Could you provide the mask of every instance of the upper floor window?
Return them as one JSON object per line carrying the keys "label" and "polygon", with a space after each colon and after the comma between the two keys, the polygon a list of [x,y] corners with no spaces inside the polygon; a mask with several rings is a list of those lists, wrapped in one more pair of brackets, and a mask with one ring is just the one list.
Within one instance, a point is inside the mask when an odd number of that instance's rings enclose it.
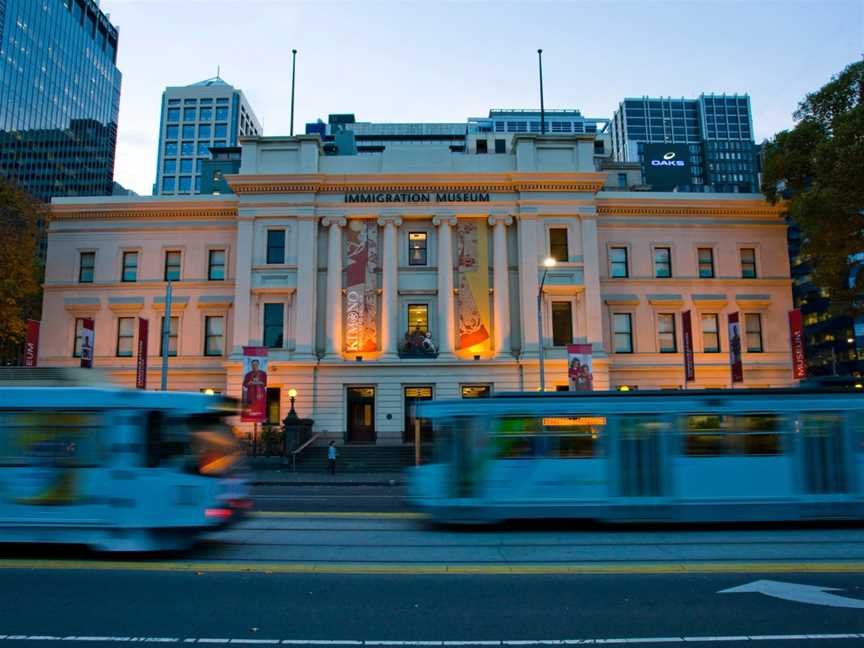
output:
{"label": "upper floor window", "polygon": [[712,314],[704,313],[701,318],[702,320],[703,344],[703,351],[706,353],[715,353],[720,352],[720,342],[718,316],[717,314]]}
{"label": "upper floor window", "polygon": [[673,353],[677,352],[676,322],[674,313],[658,314],[658,325],[659,351],[662,353]]}
{"label": "upper floor window", "polygon": [[714,257],[712,248],[698,248],[698,272],[699,278],[714,278]]}
{"label": "upper floor window", "polygon": [[567,232],[567,228],[551,228],[549,231],[550,245],[550,256],[558,262],[569,262],[569,256]]}
{"label": "upper floor window", "polygon": [[745,316],[745,326],[747,342],[747,352],[762,352],[763,348],[761,314],[757,313],[747,313]]}
{"label": "upper floor window", "polygon": [[632,317],[630,313],[613,313],[613,326],[614,348],[614,353],[633,353],[632,327]]}
{"label": "upper floor window", "polygon": [[224,317],[220,316],[205,316],[205,329],[204,352],[204,356],[222,356],[224,352]]}
{"label": "upper floor window", "polygon": [[409,265],[416,266],[423,266],[427,265],[427,240],[428,236],[426,232],[409,232]]}
{"label": "upper floor window", "polygon": [[495,154],[502,154],[506,152],[506,141],[503,139],[495,139]]}
{"label": "upper floor window", "polygon": [[199,119],[201,121],[212,121],[212,108],[206,107],[200,108]]}
{"label": "upper floor window", "polygon": [[756,278],[757,276],[755,248],[741,248],[740,250],[741,268],[742,278]]}
{"label": "upper floor window", "polygon": [[424,333],[429,332],[429,316],[427,304],[409,304],[407,316],[408,318],[408,328],[409,332],[418,331]]}
{"label": "upper floor window", "polygon": [[208,280],[215,281],[221,281],[225,279],[225,250],[209,250],[208,271]]}
{"label": "upper floor window", "polygon": [[617,174],[618,182],[618,187],[626,188],[628,185],[628,181],[627,174],[625,173],[619,173]]}
{"label": "upper floor window", "polygon": [[265,347],[272,348],[283,348],[283,319],[284,304],[280,303],[264,303],[264,321],[263,342]]}
{"label": "upper floor window", "polygon": [[552,301],[552,322],[553,346],[559,347],[571,344],[573,339],[572,305],[570,301]]}
{"label": "upper floor window", "polygon": [[123,255],[122,282],[134,282],[137,280],[138,258],[138,252],[131,251],[129,252],[124,252]]}
{"label": "upper floor window", "polygon": [[[179,317],[172,316],[170,319],[168,334],[168,356],[177,356],[178,346],[179,322]],[[164,336],[165,318],[164,315],[161,319],[160,338],[160,356],[164,355]]]}
{"label": "upper floor window", "polygon": [[178,138],[179,128],[177,125],[170,125],[166,127],[166,139],[171,140],[175,140]]}
{"label": "upper floor window", "polygon": [[184,108],[183,114],[183,118],[185,122],[195,121],[196,117],[196,108]]}
{"label": "upper floor window", "polygon": [[181,263],[181,251],[167,251],[165,255],[164,280],[167,281],[180,281]]}
{"label": "upper floor window", "polygon": [[116,354],[119,357],[132,357],[133,353],[134,325],[135,321],[135,317],[122,317],[118,319]]}
{"label": "upper floor window", "polygon": [[626,278],[629,276],[628,263],[628,249],[625,247],[612,247],[609,252],[610,256],[610,276],[613,278]]}
{"label": "upper floor window", "polygon": [[75,328],[74,332],[75,334],[73,348],[73,357],[81,357],[81,353],[84,325],[84,318],[75,318]]}
{"label": "upper floor window", "polygon": [[267,231],[267,249],[266,262],[269,264],[282,264],[285,260],[285,230],[281,229],[273,229]]}
{"label": "upper floor window", "polygon": [[180,117],[180,112],[179,108],[169,108],[167,111],[167,122],[178,122]]}
{"label": "upper floor window", "polygon": [[483,139],[477,139],[476,142],[476,150],[477,154],[484,154],[488,153],[488,144],[487,140]]}
{"label": "upper floor window", "polygon": [[80,252],[79,278],[79,283],[93,283],[95,270],[95,252],[89,251],[91,252]]}
{"label": "upper floor window", "polygon": [[660,278],[669,278],[672,276],[671,261],[671,249],[667,247],[658,247],[654,249],[655,265],[655,277]]}

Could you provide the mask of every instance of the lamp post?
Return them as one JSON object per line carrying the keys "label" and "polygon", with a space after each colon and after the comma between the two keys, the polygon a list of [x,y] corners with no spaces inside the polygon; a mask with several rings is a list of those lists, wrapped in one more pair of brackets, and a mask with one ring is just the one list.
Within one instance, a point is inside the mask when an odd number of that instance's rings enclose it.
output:
{"label": "lamp post", "polygon": [[556,260],[551,257],[547,257],[544,261],[544,272],[540,284],[537,297],[538,342],[539,358],[540,392],[545,392],[545,378],[544,355],[543,333],[542,314],[542,295],[549,268],[556,266]]}
{"label": "lamp post", "polygon": [[290,409],[287,417],[294,419],[298,418],[295,408],[295,401],[297,394],[297,390],[291,387],[288,392],[289,397],[290,401]]}

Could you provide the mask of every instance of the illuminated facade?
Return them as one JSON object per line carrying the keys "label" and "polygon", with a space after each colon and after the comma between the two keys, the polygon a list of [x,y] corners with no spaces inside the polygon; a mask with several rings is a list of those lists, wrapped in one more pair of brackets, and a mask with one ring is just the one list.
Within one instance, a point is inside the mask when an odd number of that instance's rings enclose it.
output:
{"label": "illuminated facade", "polygon": [[[726,315],[741,312],[745,387],[792,384],[787,315],[791,302],[785,222],[759,195],[664,194],[605,190],[617,186],[616,173],[599,171],[592,135],[546,135],[517,135],[507,154],[469,155],[435,147],[389,147],[379,156],[326,156],[317,135],[243,139],[241,172],[227,178],[235,194],[218,196],[85,198],[55,199],[50,230],[40,364],[74,365],[78,320],[92,316],[96,323],[95,363],[126,384],[135,384],[135,316],[150,319],[149,387],[159,385],[160,339],[166,277],[174,278],[169,388],[240,393],[242,345],[269,346],[269,414],[276,420],[287,412],[288,388],[296,388],[299,415],[314,418],[317,432],[343,442],[402,443],[415,400],[479,397],[502,391],[538,389],[540,338],[544,347],[547,390],[566,386],[566,343],[591,344],[595,387],[680,388],[683,384],[681,312],[692,311],[696,369],[694,388],[730,386]],[[537,296],[547,256],[558,259],[546,278],[542,298],[542,332],[538,335]]]}

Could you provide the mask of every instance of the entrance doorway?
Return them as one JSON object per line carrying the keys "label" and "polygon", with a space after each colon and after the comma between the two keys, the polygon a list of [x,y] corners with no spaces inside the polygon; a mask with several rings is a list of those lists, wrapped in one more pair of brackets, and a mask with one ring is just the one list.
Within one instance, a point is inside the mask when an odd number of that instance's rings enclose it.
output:
{"label": "entrance doorway", "polygon": [[370,444],[375,443],[376,439],[375,426],[375,387],[347,387],[347,443]]}
{"label": "entrance doorway", "polygon": [[[413,386],[404,388],[404,408],[405,420],[403,436],[403,442],[412,444],[415,442],[417,417],[417,405],[422,401],[432,400],[433,396],[431,386]],[[433,428],[431,419],[423,418],[419,418],[421,439],[421,443],[431,443],[433,440]]]}

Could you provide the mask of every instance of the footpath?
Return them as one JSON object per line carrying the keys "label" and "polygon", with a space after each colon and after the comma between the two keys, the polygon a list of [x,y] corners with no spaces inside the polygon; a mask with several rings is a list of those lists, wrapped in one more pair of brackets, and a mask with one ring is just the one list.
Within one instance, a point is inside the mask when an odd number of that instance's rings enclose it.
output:
{"label": "footpath", "polygon": [[292,471],[290,466],[280,466],[257,461],[251,457],[247,464],[249,478],[251,485],[260,486],[382,486],[388,487],[403,486],[405,482],[405,472],[337,472],[334,476],[327,472]]}

